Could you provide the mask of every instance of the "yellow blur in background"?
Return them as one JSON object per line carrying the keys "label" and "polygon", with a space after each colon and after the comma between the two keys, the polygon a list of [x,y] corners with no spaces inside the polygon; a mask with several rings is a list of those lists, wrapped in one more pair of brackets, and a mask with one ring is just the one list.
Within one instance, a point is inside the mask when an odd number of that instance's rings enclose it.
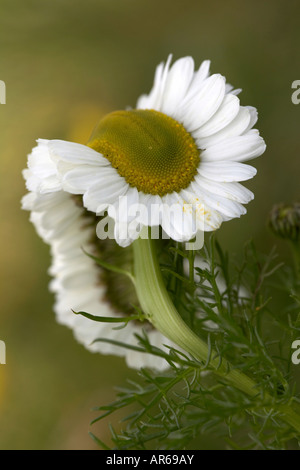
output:
{"label": "yellow blur in background", "polygon": [[[138,95],[150,91],[156,65],[173,52],[175,59],[190,54],[198,67],[203,59],[212,59],[212,72],[220,72],[236,87],[242,87],[241,104],[256,106],[259,112],[258,128],[268,144],[266,154],[252,163],[258,168],[258,176],[246,185],[255,193],[255,200],[248,207],[248,214],[223,226],[219,231],[218,238],[224,248],[239,255],[248,239],[253,238],[261,250],[268,250],[276,242],[283,258],[289,257],[284,245],[274,240],[265,225],[267,215],[273,203],[299,200],[299,137],[300,107],[292,103],[292,82],[300,78],[299,41],[299,25],[300,3],[295,1],[275,0],[271,2],[226,0],[194,1],[170,0],[0,0],[0,79],[6,83],[6,105],[0,105],[0,180],[1,291],[0,338],[6,343],[7,365],[0,365],[0,449],[92,449],[96,446],[88,435],[89,423],[96,416],[91,407],[111,402],[113,395],[113,385],[123,385],[127,378],[136,377],[122,359],[92,354],[76,343],[70,330],[57,324],[52,310],[53,298],[48,289],[49,250],[38,237],[28,220],[29,214],[20,210],[20,200],[26,191],[21,172],[26,165],[26,159],[37,138],[62,139],[85,143],[98,120],[107,112],[135,105]],[[218,448],[219,443],[212,437],[199,437],[198,448]],[[91,429],[103,441],[110,441],[106,422]]]}

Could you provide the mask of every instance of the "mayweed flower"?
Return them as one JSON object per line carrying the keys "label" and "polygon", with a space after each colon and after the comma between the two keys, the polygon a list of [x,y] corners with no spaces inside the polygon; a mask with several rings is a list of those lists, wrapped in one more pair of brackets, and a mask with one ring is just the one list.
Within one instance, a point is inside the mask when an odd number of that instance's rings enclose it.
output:
{"label": "mayweed flower", "polygon": [[[28,159],[28,169],[23,171],[29,193],[23,200],[23,208],[31,211],[31,220],[40,236],[51,246],[53,260],[50,272],[54,278],[50,286],[56,297],[55,309],[58,321],[72,328],[77,339],[93,351],[125,355],[129,365],[135,367],[150,365],[157,368],[165,367],[163,360],[94,341],[103,336],[133,344],[137,342],[134,333],[141,333],[141,326],[147,330],[151,344],[160,346],[174,343],[185,348],[189,331],[182,323],[162,288],[157,265],[152,263],[153,254],[151,246],[134,246],[136,290],[107,277],[107,273],[82,252],[82,246],[110,262],[129,263],[131,244],[146,227],[160,226],[171,239],[178,241],[189,241],[200,231],[215,231],[223,222],[242,215],[246,212],[243,205],[253,199],[253,193],[239,183],[254,177],[256,170],[243,162],[259,156],[266,150],[264,141],[253,127],[257,119],[256,108],[241,105],[237,96],[240,90],[234,90],[220,74],[209,75],[210,62],[205,60],[195,72],[193,59],[189,57],[178,60],[170,67],[170,56],[167,63],[157,66],[153,88],[150,93],[139,98],[135,109],[114,112],[103,118],[95,129],[87,145],[57,140],[39,140]],[[127,315],[132,305],[136,305],[138,298],[152,325],[129,322],[125,329],[113,330],[110,325],[95,323],[84,317],[74,315],[71,309],[101,316]],[[110,240],[99,240],[95,235],[95,225],[102,223],[105,210],[114,224],[114,238],[120,246],[127,247],[127,255],[116,251],[122,248]],[[198,346],[198,338],[191,338],[189,351],[193,352]],[[151,315],[158,301],[165,314]],[[152,271],[142,266],[143,260],[152,264]],[[170,207],[177,209],[170,214]],[[168,335],[172,328],[176,333]],[[151,325],[166,334],[162,334]]]}
{"label": "mayweed flower", "polygon": [[[153,87],[149,95],[143,95],[138,100],[136,109],[114,112],[104,117],[97,126],[86,146],[58,140],[38,141],[37,153],[46,153],[53,164],[52,180],[58,179],[64,192],[83,195],[83,204],[86,209],[97,214],[106,210],[115,222],[115,239],[122,246],[127,246],[140,235],[137,227],[160,225],[172,240],[185,241],[192,239],[199,230],[209,231],[218,229],[222,222],[245,214],[244,205],[253,199],[253,193],[238,183],[254,177],[256,169],[242,162],[262,155],[266,145],[256,129],[252,129],[257,119],[256,108],[241,105],[237,95],[240,90],[234,90],[220,74],[209,75],[210,62],[205,60],[195,72],[193,58],[187,57],[176,61],[170,69],[170,56],[166,65],[160,64],[157,68]],[[178,208],[171,218],[169,210],[171,206]],[[50,191],[54,182],[50,180],[46,189]],[[143,210],[131,211],[133,206]]]}

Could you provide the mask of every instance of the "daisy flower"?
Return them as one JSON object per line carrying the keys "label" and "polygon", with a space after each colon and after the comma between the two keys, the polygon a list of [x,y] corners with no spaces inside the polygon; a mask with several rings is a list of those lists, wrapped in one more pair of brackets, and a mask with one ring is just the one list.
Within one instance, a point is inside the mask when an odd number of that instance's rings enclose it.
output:
{"label": "daisy flower", "polygon": [[[199,230],[209,231],[216,230],[223,222],[240,216],[246,212],[244,205],[253,199],[253,193],[239,183],[251,179],[256,173],[256,169],[244,162],[262,154],[266,146],[258,131],[253,127],[257,119],[256,108],[241,105],[237,95],[241,90],[234,90],[220,74],[209,75],[210,61],[204,61],[196,72],[192,57],[180,58],[170,67],[170,56],[167,63],[157,66],[153,87],[150,93],[139,98],[135,109],[113,112],[104,117],[95,129],[87,145],[83,145],[59,140],[41,141],[50,158],[55,164],[55,176],[59,178],[63,190],[69,193],[83,195],[83,206],[93,213],[102,213],[105,209],[115,222],[115,239],[122,246],[127,246],[139,236],[139,229],[143,226],[161,226],[169,237],[178,241],[191,240]],[[133,213],[132,207],[140,208]],[[170,207],[175,208],[170,216]]]}
{"label": "daisy flower", "polygon": [[[161,292],[161,281],[155,288],[155,270],[150,274],[142,264],[144,254],[151,259],[151,253],[132,245],[135,258],[136,292],[123,278],[116,280],[82,251],[82,247],[106,262],[125,267],[132,262],[131,244],[145,227],[161,227],[170,238],[179,242],[191,240],[199,231],[215,231],[223,222],[242,215],[246,212],[243,205],[253,199],[253,194],[238,182],[253,178],[257,170],[243,162],[261,155],[265,149],[264,141],[253,127],[257,119],[256,108],[241,106],[238,94],[219,74],[209,75],[209,61],[204,61],[196,72],[193,59],[189,57],[178,60],[170,67],[171,57],[157,67],[153,87],[150,93],[139,98],[135,109],[112,112],[103,118],[93,132],[87,145],[59,140],[39,140],[28,159],[28,169],[23,171],[29,193],[23,198],[23,208],[31,212],[31,220],[42,239],[50,245],[52,257],[50,273],[54,278],[50,286],[56,297],[55,310],[58,321],[72,328],[77,339],[92,351],[125,355],[128,365],[132,367],[150,366],[159,369],[167,366],[165,360],[94,341],[101,336],[135,345],[137,341],[135,333],[141,334],[141,326],[146,330],[150,341],[154,346],[177,345],[184,349],[189,341],[182,340],[190,335],[181,321],[176,319],[176,334],[168,336],[170,322],[177,316],[174,312],[164,319],[154,305]],[[130,315],[138,300],[151,321],[140,324],[130,321],[124,329],[115,330],[108,324],[94,322],[71,311],[84,311],[97,316],[114,317]],[[113,223],[115,240],[100,240],[105,210]],[[148,301],[145,289],[154,279],[153,290]],[[198,342],[197,338],[191,338],[191,353]],[[173,311],[171,305],[165,310]]]}

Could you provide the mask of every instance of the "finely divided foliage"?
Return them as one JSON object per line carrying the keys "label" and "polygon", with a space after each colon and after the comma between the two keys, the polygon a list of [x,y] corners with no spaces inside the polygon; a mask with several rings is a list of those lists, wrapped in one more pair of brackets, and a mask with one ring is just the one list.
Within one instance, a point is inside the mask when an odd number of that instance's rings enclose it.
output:
{"label": "finely divided foliage", "polygon": [[[255,380],[258,394],[250,397],[226,381],[226,377],[220,377],[210,368],[210,353],[205,364],[171,347],[168,353],[150,344],[146,334],[138,336],[139,345],[122,344],[124,348],[161,357],[170,365],[168,370],[158,373],[142,367],[135,382],[129,381],[127,387],[117,388],[116,401],[96,409],[100,414],[93,420],[93,424],[103,419],[111,423],[113,449],[175,449],[192,448],[207,433],[213,433],[219,445],[235,449],[287,449],[297,445],[300,434],[282,419],[282,408],[287,404],[299,413],[300,401],[295,388],[295,370],[291,370],[290,351],[291,340],[299,335],[300,327],[297,317],[299,309],[299,297],[290,298],[290,293],[300,289],[292,271],[277,261],[273,250],[268,257],[258,254],[252,242],[245,245],[245,256],[242,265],[235,264],[221,249],[219,244],[212,239],[210,245],[201,251],[201,263],[197,253],[187,253],[178,246],[169,246],[169,260],[162,267],[174,301],[186,321],[209,345],[209,351],[215,350],[221,363],[222,357],[230,361],[232,366]],[[279,287],[285,291],[285,307],[277,304],[276,293]],[[108,447],[91,433],[100,446]],[[108,339],[99,338],[100,342],[112,342]],[[192,277],[185,266],[194,271]],[[113,424],[119,417],[122,424]]]}

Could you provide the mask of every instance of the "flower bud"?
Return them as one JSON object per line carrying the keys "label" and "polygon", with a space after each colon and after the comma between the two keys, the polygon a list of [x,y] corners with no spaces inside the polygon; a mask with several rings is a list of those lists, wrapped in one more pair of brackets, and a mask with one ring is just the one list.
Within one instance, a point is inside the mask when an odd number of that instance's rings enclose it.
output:
{"label": "flower bud", "polygon": [[274,234],[284,239],[287,239],[293,242],[298,242],[300,238],[300,203],[297,202],[289,205],[281,203],[274,206],[271,211],[269,217],[268,222],[268,226],[270,227]]}

